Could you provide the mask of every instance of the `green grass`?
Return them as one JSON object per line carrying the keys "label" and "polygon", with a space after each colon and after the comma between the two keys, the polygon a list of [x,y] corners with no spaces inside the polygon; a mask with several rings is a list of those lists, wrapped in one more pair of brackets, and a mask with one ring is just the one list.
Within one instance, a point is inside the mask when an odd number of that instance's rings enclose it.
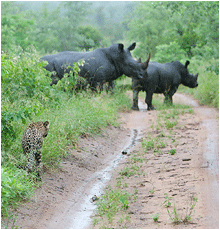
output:
{"label": "green grass", "polygon": [[[108,222],[111,223],[112,223],[113,219],[114,218],[116,213],[120,211],[127,210],[129,207],[129,200],[131,197],[133,195],[126,192],[124,192],[119,188],[115,190],[110,187],[106,189],[104,195],[101,197],[99,202],[97,202],[97,209],[98,207],[97,214],[100,216],[98,217],[103,217],[107,218]],[[98,221],[95,222],[98,223]]]}
{"label": "green grass", "polygon": [[31,195],[34,189],[34,176],[30,175],[27,175],[23,172],[15,167],[7,168],[1,167],[1,215],[5,217],[9,217],[9,213],[8,210],[10,206],[17,207],[21,201],[28,199]]}
{"label": "green grass", "polygon": [[153,149],[155,145],[154,140],[144,140],[142,143],[142,147],[143,147],[145,151]]}
{"label": "green grass", "polygon": [[175,155],[176,153],[176,149],[172,149],[168,152],[172,155]]}
{"label": "green grass", "polygon": [[154,222],[158,222],[159,221],[159,217],[160,215],[161,214],[157,213],[156,214],[152,216],[152,217],[154,221]]}
{"label": "green grass", "polygon": [[132,177],[130,176],[136,175],[140,175],[141,173],[139,172],[140,166],[137,164],[130,164],[130,165],[122,169],[121,170],[119,173],[121,176]]}

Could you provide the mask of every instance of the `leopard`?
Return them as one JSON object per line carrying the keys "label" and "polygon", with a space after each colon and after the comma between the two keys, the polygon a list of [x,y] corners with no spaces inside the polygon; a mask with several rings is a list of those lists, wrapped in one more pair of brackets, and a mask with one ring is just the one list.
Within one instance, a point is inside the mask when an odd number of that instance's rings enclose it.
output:
{"label": "leopard", "polygon": [[22,141],[22,146],[24,153],[28,159],[28,161],[27,165],[23,167],[21,166],[17,166],[18,168],[22,168],[30,173],[36,170],[37,174],[37,176],[41,181],[42,167],[42,155],[41,151],[43,144],[43,139],[48,136],[49,128],[49,121],[41,122],[43,121],[39,121],[37,122],[33,122],[28,125],[23,134]]}

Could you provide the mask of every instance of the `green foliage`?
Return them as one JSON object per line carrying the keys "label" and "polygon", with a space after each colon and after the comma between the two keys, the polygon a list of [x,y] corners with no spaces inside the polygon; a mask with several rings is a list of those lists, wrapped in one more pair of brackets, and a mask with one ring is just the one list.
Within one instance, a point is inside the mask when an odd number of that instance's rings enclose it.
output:
{"label": "green foliage", "polygon": [[[130,22],[128,24],[129,30],[127,34],[130,40],[136,40],[139,44],[137,49],[134,52],[137,57],[147,58],[147,55],[151,52],[153,58],[156,53],[157,57],[161,58],[159,53],[164,49],[173,48],[169,44],[174,43],[179,50],[175,49],[172,57],[172,51],[166,53],[171,55],[171,61],[182,56],[184,54],[191,58],[193,56],[198,55],[206,59],[211,57],[218,58],[218,52],[219,34],[218,30],[219,16],[219,3],[211,1],[207,2],[183,2],[185,1],[177,2],[150,2],[144,1],[137,4],[137,5]],[[165,53],[162,53],[163,58],[165,57]]]}
{"label": "green foliage", "polygon": [[9,2],[1,2],[1,46],[2,50],[6,51],[10,51],[14,46],[20,46],[24,49],[33,43],[32,39],[32,35],[34,23],[33,19],[31,15],[28,11],[24,12],[20,12],[19,5],[19,3],[13,2],[15,3]]}
{"label": "green foliage", "polygon": [[79,66],[84,65],[84,62],[82,61],[78,61],[80,62],[73,63],[73,67],[71,68],[70,66],[66,67],[71,69],[72,70],[68,73],[64,74],[64,77],[60,80],[58,82],[56,86],[53,87],[56,88],[60,90],[62,90],[68,93],[73,93],[73,91],[81,91],[83,88],[84,90],[87,88],[88,84],[87,80],[84,78],[79,76],[80,68]]}
{"label": "green foliage", "polygon": [[168,152],[172,155],[175,155],[176,153],[176,149],[172,149]]}
{"label": "green foliage", "polygon": [[92,26],[82,26],[88,12],[89,7],[91,3],[71,1],[73,2],[61,2],[57,8],[49,10],[48,5],[50,3],[44,3],[42,7],[35,13],[30,10],[24,10],[24,6],[23,3],[9,2],[1,2],[2,8],[2,18],[1,22],[2,28],[2,51],[11,51],[15,46],[19,46],[26,50],[29,45],[34,45],[37,49],[39,51],[43,53],[51,53],[55,51],[74,50],[80,50],[100,47],[99,40],[104,39],[98,30]]}
{"label": "green foliage", "polygon": [[10,145],[12,141],[16,138],[16,133],[12,123],[17,123],[20,119],[24,125],[27,119],[31,119],[32,115],[39,115],[43,110],[43,103],[45,99],[49,94],[49,90],[48,83],[49,78],[45,76],[45,71],[42,69],[43,63],[40,63],[35,50],[32,47],[29,52],[25,52],[21,49],[17,49],[19,56],[15,55],[9,56],[2,52],[1,59],[2,59],[1,66],[1,101],[2,99],[1,116],[2,150],[6,150]]}
{"label": "green foliage", "polygon": [[117,190],[113,190],[111,187],[108,189],[106,189],[105,193],[97,204],[98,208],[98,213],[102,218],[102,216],[106,216],[109,222],[112,223],[113,219],[113,218],[117,212],[121,210],[125,210],[129,208],[129,201],[128,201],[131,196],[132,195],[125,192],[123,192],[119,187]]}
{"label": "green foliage", "polygon": [[175,42],[170,42],[170,44],[169,45],[165,44],[159,45],[156,47],[156,50],[155,61],[162,63],[165,63],[173,61],[180,60],[184,59],[184,58],[186,54],[183,49],[182,50],[180,46],[177,42],[173,41]]}
{"label": "green foliage", "polygon": [[173,198],[171,197],[170,196],[169,198],[168,193],[164,193],[165,197],[165,202],[164,200],[163,205],[167,208],[171,206],[171,202],[169,201]]}
{"label": "green foliage", "polygon": [[39,62],[39,55],[38,57],[36,51],[33,47],[29,47],[29,48],[25,53],[21,47],[15,50],[16,55],[7,56],[4,52],[1,56],[2,60],[1,65],[1,76],[2,90],[1,94],[4,99],[6,99],[12,103],[24,97],[29,98],[33,98],[38,97],[41,92],[45,90],[44,94],[49,94],[49,88],[48,86],[49,78],[45,76],[47,72],[42,68],[46,62]]}
{"label": "green foliage", "polygon": [[85,38],[81,45],[80,46],[81,49],[86,49],[84,50],[89,51],[91,49],[99,48],[100,47],[100,43],[103,39],[103,37],[98,29],[95,28],[91,26],[79,26],[77,29],[78,33],[84,36]]}
{"label": "green foliage", "polygon": [[9,209],[10,205],[16,206],[15,205],[19,204],[17,203],[27,198],[31,195],[34,188],[34,185],[31,181],[31,176],[27,176],[22,172],[15,168],[8,169],[10,168],[1,167],[1,215],[5,217],[9,217]]}
{"label": "green foliage", "polygon": [[129,166],[122,169],[121,170],[119,173],[121,176],[132,177],[130,176],[136,175],[140,175],[141,173],[139,172],[140,166],[139,168],[138,164],[134,164],[134,165],[132,164],[129,168]]}
{"label": "green foliage", "polygon": [[156,213],[156,214],[152,216],[152,217],[154,221],[154,222],[158,222],[160,214],[158,213]]}
{"label": "green foliage", "polygon": [[154,148],[155,142],[154,144],[154,140],[147,140],[149,141],[146,140],[142,142],[142,146],[145,150],[146,151],[151,149]]}

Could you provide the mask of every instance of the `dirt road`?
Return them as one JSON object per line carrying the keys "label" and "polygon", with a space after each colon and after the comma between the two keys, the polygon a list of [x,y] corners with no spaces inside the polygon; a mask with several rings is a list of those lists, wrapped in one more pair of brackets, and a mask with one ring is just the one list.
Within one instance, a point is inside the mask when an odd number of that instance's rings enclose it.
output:
{"label": "dirt road", "polygon": [[[44,184],[36,190],[32,199],[13,213],[17,215],[15,225],[20,228],[93,228],[91,221],[96,205],[90,200],[95,195],[100,196],[108,183],[113,185],[121,168],[128,163],[129,157],[140,151],[147,160],[141,167],[143,173],[138,177],[125,178],[128,192],[135,188],[138,192],[138,199],[130,205],[128,212],[131,219],[122,225],[116,221],[109,227],[119,228],[123,227],[130,228],[219,228],[219,173],[218,169],[219,137],[219,114],[217,110],[203,106],[199,106],[197,102],[188,96],[177,94],[174,97],[174,104],[179,102],[192,105],[195,114],[186,113],[179,116],[178,128],[172,128],[173,142],[175,139],[175,155],[170,155],[169,150],[173,147],[174,143],[168,143],[166,147],[161,150],[160,154],[155,154],[150,152],[144,153],[140,143],[150,135],[154,137],[159,136],[156,128],[159,111],[146,111],[146,105],[140,102],[140,111],[120,114],[121,127],[110,127],[103,131],[102,135],[93,137],[83,136],[75,147],[70,147],[68,157],[61,163],[62,167],[59,171],[44,173]],[[165,201],[164,194],[168,193],[181,215],[186,210],[189,199],[193,197],[198,199],[194,211],[191,222],[187,224],[174,225],[168,216],[167,209],[161,204]],[[159,222],[153,222],[152,215],[160,213]],[[126,155],[122,155],[122,151],[127,151]],[[101,227],[99,223],[95,228]],[[150,194],[153,188],[154,192]]]}

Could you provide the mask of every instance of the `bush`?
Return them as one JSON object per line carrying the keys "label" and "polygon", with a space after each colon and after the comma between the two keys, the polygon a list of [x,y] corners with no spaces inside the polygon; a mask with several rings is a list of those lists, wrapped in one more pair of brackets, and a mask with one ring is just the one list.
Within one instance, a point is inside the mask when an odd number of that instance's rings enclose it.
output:
{"label": "bush", "polygon": [[34,188],[33,184],[30,179],[31,179],[31,176],[27,176],[22,172],[15,168],[8,169],[10,168],[1,167],[1,215],[4,216],[8,217],[9,213],[8,209],[9,209],[10,205],[14,205],[15,206],[21,201],[29,197],[32,193]]}
{"label": "bush", "polygon": [[186,55],[185,51],[179,47],[181,46],[176,42],[170,42],[170,44],[169,45],[165,44],[157,46],[156,47],[155,61],[162,63],[166,63],[168,62],[175,61],[183,59]]}

